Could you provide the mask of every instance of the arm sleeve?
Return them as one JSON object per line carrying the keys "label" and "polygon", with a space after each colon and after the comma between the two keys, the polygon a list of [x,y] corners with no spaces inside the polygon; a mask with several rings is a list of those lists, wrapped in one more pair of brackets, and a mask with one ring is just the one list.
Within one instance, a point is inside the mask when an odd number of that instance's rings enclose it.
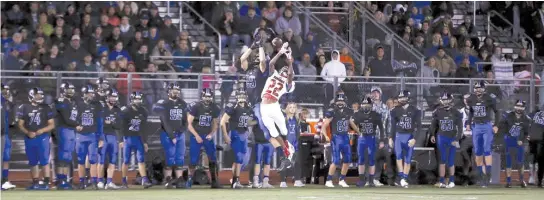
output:
{"label": "arm sleeve", "polygon": [[396,127],[397,121],[395,113],[395,112],[394,108],[390,113],[390,130],[391,130],[389,135],[392,136],[394,136],[396,133]]}
{"label": "arm sleeve", "polygon": [[496,106],[497,106],[496,103],[497,105],[496,99],[492,98],[490,99],[491,105],[491,107],[494,112],[495,120],[494,119],[495,123],[495,127],[500,121],[500,113]]}
{"label": "arm sleeve", "polygon": [[431,137],[432,136],[436,136],[436,135],[438,128],[438,121],[436,112],[437,112],[436,110],[433,114],[431,124],[429,129]]}
{"label": "arm sleeve", "polygon": [[103,134],[104,123],[103,112],[103,107],[101,105],[97,105],[96,108],[96,109],[100,109],[97,112],[97,133],[96,133],[99,138],[102,138]]}
{"label": "arm sleeve", "polygon": [[60,115],[60,116],[67,125],[71,127],[75,127],[78,126],[78,122],[70,119],[71,114],[71,110],[68,110],[67,105],[63,103],[59,103],[57,104],[56,105],[56,109],[59,111]]}
{"label": "arm sleeve", "polygon": [[456,140],[458,141],[462,138],[464,129],[463,120],[463,114],[461,112],[457,111],[456,112],[457,115],[456,120],[457,132],[456,136]]}
{"label": "arm sleeve", "polygon": [[385,142],[388,137],[387,134],[384,130],[384,125],[382,124],[384,124],[382,120],[382,117],[378,114],[376,114],[376,123],[381,134],[381,138],[378,139]]}
{"label": "arm sleeve", "polygon": [[292,81],[291,84],[286,83],[286,87],[287,93],[292,93],[295,89],[295,81]]}
{"label": "arm sleeve", "polygon": [[148,135],[146,130],[143,130],[147,128],[147,124],[148,124],[147,120],[148,118],[148,114],[146,110],[140,125],[140,129],[139,134],[142,140],[142,143],[147,143]]}

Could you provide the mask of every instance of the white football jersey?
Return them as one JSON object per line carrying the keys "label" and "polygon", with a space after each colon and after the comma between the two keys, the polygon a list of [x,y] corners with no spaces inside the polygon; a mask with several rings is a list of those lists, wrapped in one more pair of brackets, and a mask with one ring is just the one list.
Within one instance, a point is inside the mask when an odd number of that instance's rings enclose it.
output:
{"label": "white football jersey", "polygon": [[274,70],[274,72],[271,76],[270,75],[266,81],[265,86],[261,94],[261,98],[265,98],[266,97],[271,98],[277,100],[279,100],[282,95],[286,93],[290,93],[294,91],[295,86],[295,82],[293,80],[290,87],[288,87],[288,80],[287,73],[281,74],[276,70]]}

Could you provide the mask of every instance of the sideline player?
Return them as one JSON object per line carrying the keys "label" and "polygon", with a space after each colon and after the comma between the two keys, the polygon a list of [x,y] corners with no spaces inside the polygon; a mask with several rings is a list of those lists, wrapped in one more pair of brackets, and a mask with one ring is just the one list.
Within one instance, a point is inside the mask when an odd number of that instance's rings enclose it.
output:
{"label": "sideline player", "polygon": [[[221,119],[221,126],[225,142],[225,143],[230,145],[235,155],[235,164],[232,170],[233,176],[231,186],[231,188],[238,189],[243,188],[243,187],[239,179],[240,171],[248,150],[248,131],[249,123],[253,117],[253,112],[251,106],[247,102],[247,96],[245,91],[240,90],[236,92],[237,104],[228,103],[225,108],[225,112]],[[228,131],[227,131],[227,125],[228,123]]]}
{"label": "sideline player", "polygon": [[145,154],[148,149],[147,140],[147,136],[143,129],[147,127],[148,112],[143,105],[143,94],[139,92],[132,92],[130,99],[130,104],[121,108],[121,116],[122,122],[121,131],[123,138],[120,143],[119,148],[123,149],[122,179],[123,185],[120,187],[127,190],[128,186],[128,182],[127,178],[128,170],[128,166],[130,163],[131,154],[133,150],[135,151],[139,172],[142,177],[141,183],[144,187],[146,189],[152,186],[152,184],[147,176],[145,161]]}
{"label": "sideline player", "polygon": [[[289,171],[293,171],[294,178],[294,182],[293,187],[304,187],[305,185],[301,180],[302,171],[300,164],[298,155],[299,147],[299,142],[298,140],[300,136],[301,130],[300,123],[299,125],[299,120],[296,115],[297,109],[297,104],[293,102],[289,102],[286,107],[285,112],[286,122],[288,133],[286,137],[287,141],[293,146],[295,150],[293,155],[294,159],[294,167]],[[280,188],[287,188],[287,180],[288,170],[284,170],[280,172],[281,179]]]}
{"label": "sideline player", "polygon": [[[325,114],[325,118],[323,121],[323,125],[321,129],[321,134],[328,142],[330,141],[332,148],[332,162],[330,165],[326,182],[326,187],[334,187],[332,180],[335,173],[337,165],[340,165],[341,161],[341,154],[343,163],[339,180],[339,185],[346,188],[350,186],[344,180],[348,171],[351,160],[351,152],[350,141],[348,133],[351,118],[353,114],[351,110],[346,107],[346,96],[343,94],[337,94],[335,102],[335,107],[328,110]],[[326,131],[329,125],[331,126],[332,140],[327,135]],[[351,125],[352,129],[357,130],[357,126]]]}
{"label": "sideline player", "polygon": [[[104,122],[103,131],[103,135],[99,142],[99,154],[98,156],[99,160],[97,169],[98,173],[98,188],[103,189],[121,189],[112,181],[115,171],[115,166],[117,165],[118,151],[118,144],[121,138],[118,136],[121,126],[121,121],[120,117],[121,111],[120,107],[118,106],[119,94],[115,89],[111,88],[105,92],[107,97],[103,111]],[[104,183],[104,169],[105,165],[106,157],[109,157],[109,164],[107,168],[107,176],[106,183]]]}
{"label": "sideline player", "polygon": [[[282,148],[284,155],[287,159],[282,158],[282,163],[279,168],[280,172],[285,167],[289,168],[291,162],[293,157],[294,147],[287,142],[282,137],[287,135],[287,128],[285,123],[285,119],[278,101],[283,94],[293,92],[295,87],[295,82],[293,82],[294,75],[292,63],[291,51],[287,43],[284,43],[281,50],[278,53],[270,62],[269,71],[273,72],[267,79],[263,90],[261,94],[262,102],[260,105],[260,112],[263,124],[264,124],[269,132],[269,139],[272,145],[276,148]],[[278,72],[275,68],[276,61],[284,54],[288,57],[288,66],[283,66]],[[281,133],[281,136],[276,128],[276,124]]]}
{"label": "sideline player", "polygon": [[[181,188],[185,187],[183,177],[183,171],[185,152],[185,134],[187,121],[186,118],[187,103],[180,98],[181,88],[179,84],[175,83],[171,83],[167,85],[168,99],[165,100],[161,99],[153,106],[153,111],[160,115],[161,125],[161,143],[164,149],[166,158],[166,163],[167,165],[164,171],[165,181],[165,188]],[[175,179],[172,178],[172,171],[175,167]]]}
{"label": "sideline player", "polygon": [[7,190],[14,189],[17,187],[11,183],[8,178],[9,174],[9,163],[11,156],[11,145],[12,147],[11,139],[12,135],[9,134],[14,132],[11,128],[13,121],[13,104],[12,102],[13,98],[10,92],[10,87],[2,83],[1,86],[1,115],[2,120],[1,124],[2,148],[2,185],[1,190]]}
{"label": "sideline player", "polygon": [[[453,108],[453,96],[448,93],[444,93],[440,98],[441,106],[443,107],[438,108],[433,114],[430,130],[432,143],[437,143],[440,158],[439,173],[440,181],[439,188],[451,188],[455,187],[454,179],[455,175],[455,158],[456,150],[460,147],[459,142],[463,133],[463,116],[460,112]],[[446,163],[449,171],[449,183],[445,184]]]}
{"label": "sideline player", "polygon": [[512,163],[512,159],[511,150],[516,153],[516,163],[518,166],[518,171],[519,175],[520,185],[523,188],[527,187],[527,184],[524,179],[524,159],[525,153],[524,148],[524,144],[526,140],[529,135],[529,130],[530,120],[525,113],[526,102],[519,100],[514,104],[514,111],[507,114],[504,119],[502,119],[499,125],[499,131],[504,134],[505,153],[506,177],[506,188],[511,188]]}
{"label": "sideline player", "polygon": [[[54,114],[53,110],[48,106],[43,104],[44,96],[44,91],[40,88],[33,88],[28,92],[29,104],[23,104],[19,106],[16,114],[17,116],[19,130],[25,134],[25,150],[29,163],[32,179],[32,185],[27,188],[27,190],[49,190],[50,174],[51,171],[49,163],[50,149],[50,133],[55,127],[55,122],[53,118]],[[44,175],[43,184],[39,184],[39,177],[40,175],[38,165],[42,166],[42,170]]]}
{"label": "sideline player", "polygon": [[78,102],[77,107],[79,115],[77,119],[80,125],[76,127],[76,151],[78,158],[78,167],[80,186],[79,184],[79,189],[86,189],[85,178],[85,168],[86,158],[88,155],[90,166],[90,174],[92,182],[92,189],[98,189],[97,169],[98,153],[98,138],[100,138],[103,133],[103,129],[102,106],[93,102],[95,97],[95,91],[91,84],[83,87],[81,91],[83,98],[83,102]]}
{"label": "sideline player", "polygon": [[399,105],[391,111],[391,133],[395,134],[394,149],[396,156],[396,163],[399,174],[397,175],[401,178],[399,185],[402,187],[407,188],[409,184],[407,180],[410,170],[413,151],[416,141],[414,135],[416,133],[416,127],[420,122],[421,111],[409,104],[409,100],[410,92],[404,90],[399,93],[398,98]]}
{"label": "sideline player", "polygon": [[212,188],[222,188],[217,179],[218,173],[216,158],[216,146],[213,140],[213,138],[217,131],[219,123],[220,108],[213,102],[213,91],[209,88],[204,88],[201,94],[201,101],[191,103],[188,110],[187,120],[188,124],[188,130],[191,134],[190,141],[190,162],[188,180],[186,184],[187,189],[192,187],[192,178],[194,174],[196,166],[201,156],[200,149],[204,146],[209,162],[209,171],[212,182],[211,185]]}
{"label": "sideline player", "polygon": [[[475,156],[475,160],[481,179],[481,186],[485,188],[488,184],[491,176],[490,174],[492,169],[492,161],[491,150],[493,141],[494,133],[497,133],[500,115],[498,110],[496,107],[496,101],[493,95],[485,93],[485,81],[482,80],[475,83],[474,89],[474,93],[467,99],[467,103],[470,109],[468,121],[466,128],[468,131],[472,130],[472,134]],[[495,123],[491,124],[491,111],[493,111],[495,115]],[[483,168],[485,163],[485,173]],[[483,161],[485,156],[485,162]]]}
{"label": "sideline player", "polygon": [[[253,182],[253,188],[275,188],[269,183],[270,169],[270,165],[274,155],[275,149],[271,143],[266,138],[264,131],[257,126],[253,126],[252,129],[255,139],[255,145],[254,152],[255,160]],[[262,180],[261,177],[261,164],[262,166]],[[254,118],[255,120],[259,120],[255,117]]]}
{"label": "sideline player", "polygon": [[[356,132],[360,133],[358,140],[357,150],[358,152],[358,164],[359,180],[357,184],[358,187],[364,187],[368,179],[368,187],[375,187],[374,179],[375,171],[375,162],[376,144],[377,142],[376,137],[378,133],[385,133],[381,115],[373,110],[372,112],[373,104],[371,97],[367,97],[362,100],[360,110],[354,114],[350,123],[352,127],[357,127]],[[369,176],[366,180],[365,172],[365,151],[367,150],[369,170],[368,169]],[[387,138],[385,134],[381,134],[382,138],[377,137],[381,142],[385,138]]]}
{"label": "sideline player", "polygon": [[534,158],[539,166],[536,175],[536,180],[535,182],[539,188],[544,188],[542,181],[544,177],[544,167],[539,167],[544,165],[544,110],[540,110],[533,115],[530,126],[530,130],[529,141],[532,145],[533,151],[536,154]]}
{"label": "sideline player", "polygon": [[60,92],[61,96],[57,100],[55,105],[57,114],[56,120],[57,124],[58,153],[57,186],[57,190],[68,190],[72,189],[72,185],[67,181],[67,177],[70,173],[70,166],[73,160],[72,155],[75,149],[76,129],[79,125],[78,120],[79,115],[78,114],[77,103],[74,99],[75,91],[75,86],[68,82],[63,82],[60,87]]}

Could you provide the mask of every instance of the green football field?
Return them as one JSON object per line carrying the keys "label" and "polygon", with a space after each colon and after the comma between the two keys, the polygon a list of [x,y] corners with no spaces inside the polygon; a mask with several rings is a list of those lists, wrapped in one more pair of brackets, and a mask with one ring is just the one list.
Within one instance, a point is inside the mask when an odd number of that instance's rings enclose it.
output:
{"label": "green football field", "polygon": [[197,199],[246,200],[281,199],[279,200],[301,199],[400,199],[406,200],[415,199],[472,200],[482,199],[499,200],[521,200],[544,199],[544,189],[530,188],[526,189],[516,188],[507,189],[499,187],[495,187],[484,189],[477,187],[459,187],[452,189],[440,189],[427,186],[412,186],[412,188],[407,189],[387,187],[375,188],[335,188],[329,189],[322,186],[308,186],[304,188],[270,189],[242,189],[238,190],[226,189],[218,189],[214,190],[202,187],[198,187],[188,190],[167,190],[160,188],[153,188],[145,190],[136,188],[128,190],[116,191],[26,191],[22,190],[6,191],[2,192],[1,196],[3,200],[115,200],[119,199],[142,200]]}

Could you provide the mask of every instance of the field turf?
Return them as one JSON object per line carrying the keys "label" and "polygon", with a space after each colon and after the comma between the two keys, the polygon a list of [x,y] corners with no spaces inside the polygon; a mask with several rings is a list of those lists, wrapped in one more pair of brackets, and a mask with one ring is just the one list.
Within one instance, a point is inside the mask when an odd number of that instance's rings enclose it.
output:
{"label": "field turf", "polygon": [[2,200],[116,200],[120,199],[135,200],[161,200],[204,199],[209,200],[213,199],[226,200],[255,200],[274,199],[285,200],[298,199],[302,200],[307,199],[384,199],[393,200],[397,199],[408,200],[416,199],[459,200],[478,200],[482,199],[497,200],[521,200],[544,199],[544,189],[530,188],[525,189],[517,188],[513,188],[507,189],[497,186],[485,189],[477,187],[459,187],[452,189],[440,189],[429,186],[412,186],[408,189],[387,187],[375,188],[336,188],[328,189],[321,185],[319,186],[308,186],[304,188],[270,189],[242,189],[238,190],[226,189],[217,189],[213,190],[206,187],[196,187],[189,190],[182,189],[180,190],[173,189],[167,190],[158,187],[145,190],[136,188],[127,190],[113,191],[92,191],[88,190],[84,191],[26,191],[22,190],[6,191],[1,192],[1,196]]}

